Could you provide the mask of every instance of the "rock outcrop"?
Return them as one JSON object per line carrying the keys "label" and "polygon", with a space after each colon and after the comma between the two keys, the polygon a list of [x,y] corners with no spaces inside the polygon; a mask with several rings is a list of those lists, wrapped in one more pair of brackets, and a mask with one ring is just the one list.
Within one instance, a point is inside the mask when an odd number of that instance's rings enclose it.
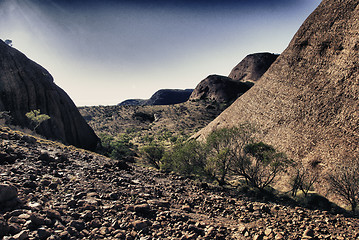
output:
{"label": "rock outcrop", "polygon": [[143,105],[145,104],[147,100],[141,99],[128,99],[118,104],[118,106],[136,106]]}
{"label": "rock outcrop", "polygon": [[228,77],[236,81],[251,82],[256,82],[268,69],[272,64],[278,57],[279,55],[278,54],[268,53],[254,53],[256,54],[251,54],[246,56],[239,64],[234,67]]}
{"label": "rock outcrop", "polygon": [[37,132],[48,138],[59,140],[65,143],[92,150],[97,146],[98,138],[93,131],[87,124],[68,95],[54,83],[51,75],[42,67],[29,59],[23,54],[17,50],[9,46],[0,40],[0,111],[9,111],[12,118],[12,124],[24,127],[30,127],[30,120],[24,115],[29,111],[38,109],[43,113],[49,115],[51,119],[41,124]]}
{"label": "rock outcrop", "polygon": [[341,1],[329,0],[324,0],[318,7],[307,19],[297,32],[287,48],[256,84],[246,93],[235,102],[206,128],[200,131],[196,137],[204,137],[211,131],[218,128],[235,126],[243,122],[248,121],[256,125],[262,140],[285,152],[292,158],[299,161],[318,163],[324,171],[330,169],[333,165],[359,156],[359,67],[358,63],[359,55],[359,43],[358,39],[359,25],[359,2],[355,0],[345,0]]}
{"label": "rock outcrop", "polygon": [[146,105],[169,105],[181,103],[186,102],[189,98],[191,94],[193,91],[193,89],[187,89],[183,90],[177,89],[161,89],[151,96],[151,97],[146,103]]}
{"label": "rock outcrop", "polygon": [[206,99],[213,100],[219,102],[231,102],[235,100],[245,92],[250,89],[250,86],[244,83],[239,81],[235,81],[228,77],[217,75],[210,75],[205,79],[200,82],[196,87],[189,99],[190,101],[198,100],[202,100]]}
{"label": "rock outcrop", "polygon": [[132,99],[126,100],[117,105],[123,106],[128,105],[170,105],[182,103],[187,101],[193,91],[193,89],[160,89],[152,95],[150,99]]}

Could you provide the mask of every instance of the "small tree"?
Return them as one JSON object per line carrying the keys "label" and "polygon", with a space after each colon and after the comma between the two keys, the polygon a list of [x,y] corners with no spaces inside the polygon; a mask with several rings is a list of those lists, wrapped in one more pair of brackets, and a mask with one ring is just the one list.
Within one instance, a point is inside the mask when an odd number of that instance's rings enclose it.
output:
{"label": "small tree", "polygon": [[13,45],[13,41],[9,39],[7,39],[3,42],[5,42],[5,44],[9,45],[11,48]]}
{"label": "small tree", "polygon": [[296,166],[295,173],[291,180],[291,184],[292,188],[291,193],[294,198],[296,196],[298,191],[301,190],[304,194],[306,198],[309,192],[312,188],[315,182],[317,182],[319,175],[317,171],[314,171],[307,168],[301,165],[300,166]]}
{"label": "small tree", "polygon": [[233,171],[237,173],[240,176],[244,177],[247,183],[257,188],[262,189],[274,182],[279,173],[283,171],[288,162],[288,160],[284,154],[276,151],[272,146],[260,142],[258,143],[251,143],[245,146],[241,155],[238,151],[236,160]]}
{"label": "small tree", "polygon": [[356,159],[350,162],[350,163],[338,165],[328,174],[327,179],[330,185],[330,191],[331,191],[344,199],[345,202],[350,205],[353,213],[355,213],[355,210],[358,205],[359,199],[359,160]]}
{"label": "small tree", "polygon": [[255,129],[249,124],[243,124],[238,127],[228,128],[219,129],[214,131],[208,136],[207,141],[207,147],[209,156],[207,160],[207,169],[209,173],[211,173],[212,177],[216,179],[220,185],[224,185],[226,176],[229,175],[234,162],[235,158],[238,154],[248,143],[252,142],[252,135]]}
{"label": "small tree", "polygon": [[157,169],[160,169],[161,160],[163,156],[165,151],[163,146],[156,144],[151,144],[142,148],[141,152],[143,156],[146,161]]}
{"label": "small tree", "polygon": [[33,131],[37,131],[36,130],[40,125],[43,122],[50,119],[50,117],[49,116],[45,114],[41,114],[40,110],[33,110],[25,114],[28,119],[30,119],[34,127],[33,126]]}

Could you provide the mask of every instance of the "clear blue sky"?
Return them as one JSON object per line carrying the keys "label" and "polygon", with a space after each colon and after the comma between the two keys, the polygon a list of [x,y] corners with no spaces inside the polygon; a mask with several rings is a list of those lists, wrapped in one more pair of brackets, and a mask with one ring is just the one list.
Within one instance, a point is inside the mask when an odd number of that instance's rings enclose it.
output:
{"label": "clear blue sky", "polygon": [[195,88],[200,81],[210,74],[228,75],[232,68],[248,54],[259,52],[281,53],[287,46],[289,42],[302,23],[319,4],[320,0],[199,0],[158,0],[154,1],[136,0],[71,1],[49,0],[0,0],[0,17],[1,21],[0,38],[13,40],[13,46],[44,67],[53,75],[55,82],[67,92],[77,105],[113,105],[130,98],[149,98],[157,89],[170,88]]}

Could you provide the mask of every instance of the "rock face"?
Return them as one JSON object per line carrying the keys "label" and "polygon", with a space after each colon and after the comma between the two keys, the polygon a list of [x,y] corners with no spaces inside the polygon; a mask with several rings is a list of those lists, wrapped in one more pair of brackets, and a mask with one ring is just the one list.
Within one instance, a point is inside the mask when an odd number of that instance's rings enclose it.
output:
{"label": "rock face", "polygon": [[191,95],[189,100],[199,100],[208,99],[213,100],[219,102],[229,102],[233,101],[250,89],[250,86],[242,82],[232,80],[232,79],[224,76],[216,75],[210,75],[199,83]]}
{"label": "rock face", "polygon": [[358,63],[359,55],[359,43],[358,39],[359,25],[359,2],[355,0],[336,1],[332,0],[324,0],[315,11],[311,14],[298,31],[287,48],[257,83],[245,94],[234,103],[207,127],[200,132],[196,137],[204,137],[211,131],[218,128],[235,126],[245,121],[253,122],[260,131],[260,138],[264,141],[287,153],[292,158],[298,161],[322,163],[323,170],[329,170],[331,165],[359,155],[359,67]]}
{"label": "rock face", "polygon": [[87,124],[80,114],[75,105],[67,94],[53,82],[53,78],[44,68],[27,58],[24,54],[9,46],[0,40],[0,111],[9,111],[12,118],[12,124],[24,127],[30,127],[30,122],[25,115],[28,111],[38,109],[43,113],[49,115],[52,119],[43,122],[37,130],[37,132],[48,138],[60,140],[64,143],[91,150],[95,148],[98,142],[98,138],[93,131]]}
{"label": "rock face", "polygon": [[278,54],[266,53],[254,53],[256,54],[251,54],[246,56],[239,64],[234,67],[228,77],[236,81],[250,82],[254,82],[258,80],[268,69],[272,64],[278,57],[279,55]]}

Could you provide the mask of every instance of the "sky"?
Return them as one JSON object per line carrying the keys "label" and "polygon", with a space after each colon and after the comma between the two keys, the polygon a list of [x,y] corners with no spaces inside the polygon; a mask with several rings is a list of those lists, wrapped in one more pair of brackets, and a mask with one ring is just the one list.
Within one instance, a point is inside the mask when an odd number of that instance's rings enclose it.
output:
{"label": "sky", "polygon": [[259,52],[281,53],[285,49],[300,26],[309,15],[319,4],[321,0],[163,0],[55,0],[0,0],[0,40],[12,39],[14,47],[48,70],[52,75],[56,84],[66,91],[77,106],[108,105],[115,105],[127,99],[146,99],[159,89],[186,89],[195,88],[198,83],[211,74],[228,75],[233,67],[239,63],[246,55]]}

